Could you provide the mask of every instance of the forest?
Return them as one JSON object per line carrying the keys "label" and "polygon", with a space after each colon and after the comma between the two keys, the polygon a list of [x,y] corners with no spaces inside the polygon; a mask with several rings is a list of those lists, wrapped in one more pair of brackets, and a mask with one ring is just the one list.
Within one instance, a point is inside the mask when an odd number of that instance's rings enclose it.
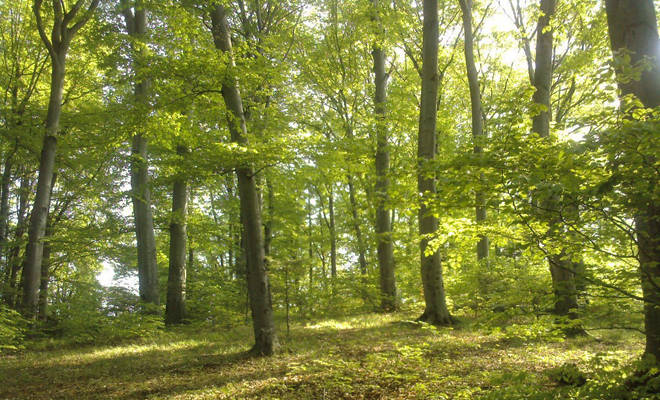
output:
{"label": "forest", "polygon": [[660,44],[655,3],[647,0],[4,0],[0,4],[0,399],[660,399]]}

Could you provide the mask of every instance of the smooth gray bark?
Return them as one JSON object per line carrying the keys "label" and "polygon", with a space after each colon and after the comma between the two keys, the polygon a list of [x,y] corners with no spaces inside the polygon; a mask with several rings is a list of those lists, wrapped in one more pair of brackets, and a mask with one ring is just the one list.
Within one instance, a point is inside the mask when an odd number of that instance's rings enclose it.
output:
{"label": "smooth gray bark", "polygon": [[[536,56],[534,78],[534,86],[536,90],[533,96],[533,102],[542,107],[533,118],[532,131],[542,138],[549,138],[550,134],[551,108],[551,90],[553,67],[553,30],[550,26],[550,21],[554,16],[556,5],[555,0],[540,0],[540,8],[542,13],[539,17],[537,28]],[[558,254],[552,254],[547,257],[551,274],[555,296],[554,313],[559,316],[563,316],[573,320],[578,318],[577,311],[578,305],[571,260],[569,255],[563,250]],[[553,198],[546,201],[542,207],[552,212],[556,211],[558,198]],[[578,327],[567,330],[568,335],[584,334],[584,330]],[[550,229],[559,229],[555,216],[551,216]]]}
{"label": "smooth gray bark", "polygon": [[[165,323],[169,325],[180,324],[185,323],[187,318],[186,303],[186,259],[188,254],[186,250],[187,242],[187,227],[186,222],[188,203],[188,185],[186,177],[183,173],[179,173],[176,178],[173,189],[172,214],[170,225],[170,239],[169,262],[167,291],[165,317]],[[187,146],[179,145],[177,148],[177,155],[182,158],[186,157],[189,152]]]}
{"label": "smooth gray bark", "polygon": [[[9,200],[10,188],[12,181],[13,153],[7,155],[5,159],[4,167],[2,176],[0,200],[0,261],[4,255],[5,256],[7,240],[7,228],[9,217],[9,211],[10,207]],[[9,262],[5,262],[5,266],[9,272]],[[7,257],[7,261],[9,261],[9,257]]]}
{"label": "smooth gray bark", "polygon": [[[250,351],[251,355],[271,355],[279,349],[279,343],[274,323],[270,286],[265,263],[261,218],[261,214],[254,172],[250,165],[241,165],[236,168],[238,184],[241,217],[244,230],[244,247],[247,260],[247,271],[248,293],[252,315],[255,343]],[[233,74],[234,65],[231,41],[226,11],[223,5],[215,4],[211,8],[212,30],[213,37],[216,48],[229,56],[230,61],[227,66],[222,85],[221,92],[227,111],[228,126],[232,142],[248,147],[247,130],[243,106],[237,79]]]}
{"label": "smooth gray bark", "polygon": [[35,317],[38,310],[39,291],[43,250],[42,240],[45,233],[52,187],[52,178],[54,170],[57,147],[57,138],[63,99],[66,59],[71,41],[76,34],[88,21],[97,7],[100,0],[92,0],[88,8],[75,24],[70,25],[80,10],[85,1],[79,0],[65,13],[61,3],[54,0],[54,22],[50,37],[47,35],[41,14],[42,0],[35,0],[34,11],[40,36],[49,53],[51,60],[51,75],[50,92],[42,150],[40,160],[36,194],[31,216],[25,260],[22,274],[23,294],[21,309],[25,316],[31,318]]}
{"label": "smooth gray bark", "polygon": [[438,231],[438,219],[432,215],[432,204],[436,195],[435,173],[428,169],[435,159],[436,149],[437,105],[439,76],[438,71],[438,0],[423,0],[423,55],[421,97],[418,144],[418,192],[420,196],[419,224],[420,244],[421,272],[425,301],[425,311],[418,319],[436,325],[446,325],[452,323],[452,319],[447,308],[440,254],[438,250],[431,252],[428,248],[430,237]]}
{"label": "smooth gray bark", "polygon": [[[138,282],[140,299],[145,302],[159,305],[160,301],[158,277],[158,270],[155,237],[149,184],[147,139],[141,132],[133,135],[131,150],[131,189],[137,246],[138,264]],[[148,22],[146,9],[129,7],[127,1],[122,1],[123,8],[122,13],[125,20],[127,32],[132,39],[138,41],[143,41],[146,34]],[[149,105],[149,80],[145,78],[134,83],[134,93],[136,106],[145,113]],[[133,67],[139,73],[141,66],[141,52],[138,45],[132,44]]]}
{"label": "smooth gray bark", "polygon": [[337,277],[337,239],[335,223],[334,198],[334,194],[331,187],[328,193],[329,221],[328,227],[331,244],[331,276],[333,279]]}
{"label": "smooth gray bark", "polygon": [[[464,52],[469,88],[470,92],[472,133],[474,144],[474,154],[479,155],[483,154],[483,144],[485,137],[483,123],[483,114],[478,74],[474,57],[474,44],[472,14],[472,0],[459,0],[462,11],[463,26],[465,38],[464,48]],[[481,225],[486,221],[487,217],[485,194],[482,190],[478,190],[475,194],[476,206],[476,219],[477,225]],[[477,246],[477,256],[479,260],[487,259],[489,255],[489,238],[484,234],[480,234]],[[480,177],[483,179],[483,172]]]}
{"label": "smooth gray bark", "polygon": [[[21,248],[23,247],[22,242],[27,226],[26,221],[26,216],[28,204],[28,193],[31,188],[30,179],[26,176],[21,177],[21,184],[19,192],[17,222],[14,238],[15,242],[9,254],[9,275],[7,289],[3,296],[6,302],[10,307],[14,307],[18,304],[17,297],[17,282],[18,274],[21,270],[22,266],[22,261],[20,256]],[[22,166],[19,172],[24,172]]]}
{"label": "smooth gray bark", "polygon": [[[372,55],[374,62],[374,84],[375,88],[374,103],[374,111],[376,119],[376,150],[375,159],[376,179],[375,188],[376,210],[377,256],[378,257],[381,298],[380,308],[385,311],[391,311],[396,310],[397,306],[395,272],[395,268],[392,237],[392,229],[389,206],[389,188],[390,184],[389,173],[390,158],[389,141],[389,134],[386,123],[387,109],[387,87],[388,75],[386,71],[386,53],[379,42],[373,44]],[[372,0],[375,8],[373,20],[381,27],[377,0]]]}
{"label": "smooth gray bark", "polygon": [[[660,44],[654,3],[649,0],[605,0],[611,47],[615,55],[621,51],[627,51],[631,59],[629,64],[634,65],[648,56],[651,68],[643,71],[639,80],[632,79],[627,82],[620,81],[619,86],[622,97],[631,94],[637,97],[646,108],[654,108],[660,106]],[[656,360],[660,359],[660,208],[657,203],[651,202],[639,207],[635,222],[643,295],[645,300],[644,309],[645,318],[646,354],[655,356]]]}
{"label": "smooth gray bark", "polygon": [[358,211],[358,206],[356,198],[356,191],[352,175],[348,174],[347,178],[349,189],[349,199],[351,206],[351,211],[353,222],[353,226],[355,231],[358,254],[358,262],[360,274],[364,276],[368,274],[364,241]]}

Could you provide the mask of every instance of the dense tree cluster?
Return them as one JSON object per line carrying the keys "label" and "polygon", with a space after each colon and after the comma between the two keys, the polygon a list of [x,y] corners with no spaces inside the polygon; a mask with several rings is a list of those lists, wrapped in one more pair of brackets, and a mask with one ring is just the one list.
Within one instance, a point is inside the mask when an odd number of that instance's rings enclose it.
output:
{"label": "dense tree cluster", "polygon": [[[269,355],[279,350],[275,319],[371,310],[386,312],[402,310],[432,325],[451,325],[459,316],[549,321],[571,336],[598,329],[644,329],[648,354],[660,359],[660,224],[658,171],[660,86],[657,25],[653,3],[646,0],[607,0],[605,6],[593,0],[488,1],[272,0],[199,1],[139,0],[23,0],[0,3],[0,80],[3,90],[0,119],[0,258],[2,313],[20,312],[36,330],[66,335],[112,321],[163,317],[167,325],[201,322],[230,327],[251,316],[255,338],[252,354]],[[118,286],[102,287],[95,278],[105,268],[113,268],[116,278],[138,279],[138,295]]]}

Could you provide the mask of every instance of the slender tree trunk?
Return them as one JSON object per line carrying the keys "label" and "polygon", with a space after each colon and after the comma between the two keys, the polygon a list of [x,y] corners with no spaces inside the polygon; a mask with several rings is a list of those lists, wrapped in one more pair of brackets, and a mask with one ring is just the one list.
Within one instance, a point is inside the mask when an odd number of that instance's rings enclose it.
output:
{"label": "slender tree trunk", "polygon": [[44,238],[42,263],[40,279],[39,298],[39,309],[38,316],[40,320],[45,321],[47,318],[48,294],[51,271],[51,260],[52,246],[50,241],[53,234],[52,222],[48,221],[46,231]]}
{"label": "slender tree trunk", "polygon": [[331,276],[334,280],[337,276],[337,241],[335,225],[334,198],[334,194],[331,188],[328,193],[329,219],[329,232],[331,244]]}
{"label": "slender tree trunk", "polygon": [[[7,240],[7,228],[9,217],[10,204],[9,203],[9,197],[12,180],[13,154],[7,154],[5,161],[4,168],[2,176],[0,200],[0,262],[5,255]],[[7,262],[3,264],[9,272],[9,260],[7,256]]]}
{"label": "slender tree trunk", "polygon": [[418,192],[421,197],[419,215],[419,233],[421,237],[420,247],[421,273],[426,306],[424,313],[418,318],[422,321],[437,325],[452,324],[452,319],[447,308],[440,254],[438,250],[431,252],[428,248],[430,237],[438,231],[438,219],[432,215],[432,204],[436,195],[435,174],[431,172],[430,166],[435,159],[436,149],[436,137],[438,82],[438,0],[423,0],[423,55],[421,99],[418,144]]}
{"label": "slender tree trunk", "polygon": [[[534,85],[536,89],[532,99],[540,108],[538,113],[533,118],[533,132],[538,134],[542,138],[549,138],[550,132],[551,108],[551,90],[553,68],[552,64],[553,54],[553,30],[550,26],[550,21],[554,16],[556,4],[554,0],[541,0],[540,7],[542,13],[539,18],[537,29],[536,60],[534,78]],[[578,318],[577,310],[578,306],[573,273],[569,254],[563,250],[558,254],[549,255],[548,260],[555,296],[555,315],[566,317],[573,320]],[[556,210],[559,197],[546,201],[544,207],[552,212]],[[567,329],[566,333],[572,336],[585,333],[581,327]],[[550,229],[559,229],[557,218],[551,217]]]}
{"label": "slender tree trunk", "polygon": [[273,222],[275,210],[274,205],[274,191],[272,182],[270,179],[266,179],[267,197],[268,204],[267,205],[268,218],[264,226],[264,251],[267,262],[270,255],[271,250],[271,246],[273,235],[272,231],[273,229]]}
{"label": "slender tree trunk", "polygon": [[[630,56],[630,65],[634,65],[647,57],[652,67],[643,71],[639,80],[618,81],[622,98],[631,94],[637,97],[646,108],[654,108],[660,106],[660,44],[654,3],[649,0],[605,0],[610,41],[615,56],[622,50],[627,51]],[[646,344],[645,353],[660,360],[660,270],[660,209],[656,199],[652,199],[638,208],[635,222],[643,296],[645,300],[644,308]],[[648,164],[653,165],[655,159]],[[622,71],[616,71],[618,75]]]}
{"label": "slender tree trunk", "polygon": [[[145,302],[160,305],[156,246],[149,184],[147,138],[141,133],[137,133],[132,137],[131,158],[131,180],[132,198],[138,257],[138,279],[140,299]],[[127,6],[123,11],[127,32],[132,39],[143,41],[146,35],[148,22],[146,9],[142,8],[133,10]],[[144,113],[149,106],[149,79],[134,82],[135,103]],[[139,70],[141,66],[141,52],[137,46],[132,45],[134,70]]]}
{"label": "slender tree trunk", "polygon": [[368,274],[365,252],[364,240],[362,234],[358,211],[358,206],[356,198],[356,194],[352,176],[348,174],[347,178],[349,189],[349,200],[351,205],[351,209],[358,250],[358,261],[360,273],[364,276]]}
{"label": "slender tree trunk", "polygon": [[43,251],[43,240],[45,233],[51,193],[57,145],[56,137],[58,132],[63,98],[66,54],[68,49],[64,47],[60,52],[55,54],[52,58],[51,90],[46,122],[46,131],[43,142],[37,184],[37,190],[31,216],[25,260],[21,280],[23,287],[22,310],[25,315],[31,318],[36,316],[38,311],[39,291]]}
{"label": "slender tree trunk", "polygon": [[[376,218],[377,252],[379,268],[381,299],[380,308],[385,311],[394,311],[397,307],[395,273],[395,268],[392,237],[392,228],[388,206],[389,198],[389,166],[390,162],[389,135],[386,122],[387,108],[387,85],[388,75],[386,71],[386,55],[381,43],[375,42],[372,51],[372,55],[374,62],[375,84],[374,110],[376,117],[376,153],[375,157],[376,177],[375,191],[376,201]],[[378,0],[373,0],[375,10],[373,20],[380,26],[380,21],[378,11]]]}
{"label": "slender tree trunk", "polygon": [[[483,143],[485,136],[483,126],[483,114],[478,74],[474,57],[474,45],[472,15],[472,0],[459,0],[462,11],[463,25],[465,37],[464,51],[470,94],[471,104],[472,132],[474,143],[474,154],[479,155],[483,154]],[[476,207],[476,219],[477,225],[481,225],[486,221],[487,217],[485,194],[483,190],[479,190],[475,193]],[[487,259],[489,255],[489,238],[484,234],[480,234],[477,246],[477,256],[479,260]],[[482,180],[484,176],[482,172],[480,176]]]}
{"label": "slender tree trunk", "polygon": [[[186,306],[186,243],[187,245],[186,223],[188,200],[188,185],[186,177],[180,173],[177,177],[173,189],[172,218],[170,225],[170,240],[169,263],[168,280],[165,317],[165,323],[169,325],[180,324],[184,323],[187,317]],[[189,152],[187,146],[179,145],[177,148],[177,155],[183,159]]]}
{"label": "slender tree trunk", "polygon": [[[245,241],[244,245],[247,261],[248,292],[252,314],[255,344],[249,353],[256,355],[270,355],[276,352],[279,347],[279,343],[274,324],[272,302],[268,274],[265,266],[261,218],[254,172],[250,166],[246,165],[236,167],[241,212]],[[229,56],[230,60],[221,91],[228,112],[227,119],[232,142],[247,146],[248,140],[242,101],[236,77],[232,75],[233,57],[226,11],[223,5],[215,4],[212,8],[211,13],[213,38],[216,48]]]}
{"label": "slender tree trunk", "polygon": [[17,223],[14,238],[16,242],[9,253],[9,278],[7,288],[7,292],[2,296],[10,307],[14,307],[18,304],[17,299],[17,278],[22,266],[22,261],[20,255],[23,244],[22,240],[26,229],[26,215],[28,203],[28,193],[31,187],[29,178],[24,175],[21,179],[21,185],[19,193]]}

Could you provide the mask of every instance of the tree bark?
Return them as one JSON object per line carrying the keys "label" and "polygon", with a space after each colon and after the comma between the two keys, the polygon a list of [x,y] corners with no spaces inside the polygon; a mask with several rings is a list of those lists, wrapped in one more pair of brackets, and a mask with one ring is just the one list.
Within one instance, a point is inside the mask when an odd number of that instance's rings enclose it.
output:
{"label": "tree bark", "polygon": [[347,177],[349,189],[349,200],[351,205],[351,209],[358,250],[358,262],[360,274],[366,276],[368,272],[365,251],[364,241],[361,229],[356,198],[355,189],[352,176],[348,175]]}
{"label": "tree bark", "polygon": [[[188,185],[187,180],[183,173],[179,173],[173,186],[172,218],[170,224],[170,242],[169,261],[168,280],[165,315],[165,323],[168,325],[181,324],[185,323],[187,318],[186,303],[186,258],[187,254],[186,249],[187,242],[186,223],[188,200]],[[177,155],[183,159],[189,152],[187,146],[179,145],[177,148]]]}
{"label": "tree bark", "polygon": [[440,255],[439,251],[432,251],[428,248],[430,237],[438,231],[438,220],[433,214],[432,204],[435,198],[436,190],[435,173],[428,170],[435,159],[436,149],[436,138],[438,83],[438,0],[423,0],[423,50],[422,81],[418,144],[418,192],[420,196],[419,224],[420,244],[421,272],[426,307],[424,312],[418,319],[436,325],[446,325],[452,323],[452,319],[447,308]]}
{"label": "tree bark", "polygon": [[[271,355],[279,349],[279,343],[274,324],[272,303],[269,280],[265,264],[262,232],[261,213],[256,185],[254,171],[250,165],[241,165],[236,168],[238,184],[241,217],[244,229],[244,245],[247,261],[248,292],[252,314],[255,343],[249,353],[253,355]],[[247,131],[242,101],[237,79],[233,74],[234,61],[226,11],[223,5],[215,4],[211,8],[212,32],[216,48],[229,56],[230,61],[222,84],[221,92],[227,109],[227,120],[232,142],[237,143],[242,146],[248,146]]]}
{"label": "tree bark", "polygon": [[35,0],[34,10],[39,34],[50,55],[51,61],[51,80],[49,101],[37,183],[37,190],[32,211],[24,266],[22,275],[23,295],[21,308],[24,315],[29,318],[34,318],[38,311],[39,290],[43,252],[43,239],[45,232],[52,187],[52,178],[54,170],[57,146],[57,140],[64,88],[65,67],[67,54],[71,41],[79,30],[84,26],[91,17],[98,5],[100,0],[93,0],[84,14],[76,23],[69,27],[70,23],[81,9],[82,2],[65,13],[62,6],[59,2],[53,2],[54,11],[54,21],[50,39],[46,33],[41,13],[42,0]]}
{"label": "tree bark", "polygon": [[[606,10],[611,47],[615,56],[621,51],[627,51],[631,58],[630,65],[634,65],[648,56],[652,67],[643,71],[639,80],[618,81],[622,98],[631,94],[637,97],[646,108],[654,108],[660,106],[660,44],[654,3],[649,0],[606,0]],[[645,353],[660,360],[660,270],[660,208],[657,204],[657,199],[652,199],[646,204],[639,206],[635,220],[635,227],[638,245],[638,251],[643,295],[645,300],[644,308],[646,345]],[[622,72],[617,70],[617,75]]]}
{"label": "tree bark", "polygon": [[[554,16],[556,4],[554,0],[540,0],[540,8],[542,13],[539,17],[537,28],[537,36],[534,81],[535,92],[533,96],[533,102],[539,106],[538,114],[534,115],[532,123],[532,131],[542,138],[549,138],[550,134],[551,106],[551,90],[553,67],[553,30],[550,25],[550,21]],[[555,296],[554,311],[556,315],[574,320],[578,318],[577,310],[578,306],[574,277],[570,255],[563,250],[558,254],[552,254],[547,257],[553,285],[553,289]],[[542,207],[552,212],[556,212],[556,204],[559,199],[556,195],[555,198],[548,199]],[[581,327],[569,328],[566,333],[572,336],[585,333]],[[559,229],[558,222],[555,217],[551,215],[550,229]]]}
{"label": "tree bark", "polygon": [[[156,247],[149,183],[147,140],[142,133],[137,133],[132,137],[131,158],[131,188],[137,247],[139,296],[143,302],[159,305],[160,301]],[[127,33],[135,40],[143,40],[146,34],[148,22],[146,9],[125,7],[122,13],[125,20]],[[134,83],[134,90],[135,102],[139,109],[146,109],[149,105],[149,80],[145,78]],[[134,69],[139,72],[141,65],[141,52],[137,46],[132,45]],[[123,5],[127,5],[124,0]]]}
{"label": "tree bark", "polygon": [[[462,15],[465,38],[464,51],[466,67],[470,93],[471,110],[472,133],[474,144],[474,154],[480,156],[483,152],[483,142],[485,138],[483,123],[483,114],[478,74],[474,57],[474,44],[472,16],[472,0],[459,0],[462,11]],[[477,225],[481,225],[486,221],[487,217],[485,194],[482,190],[478,190],[475,194],[476,206],[476,221]],[[489,238],[484,234],[479,234],[479,241],[477,244],[477,258],[481,260],[489,258]],[[483,181],[484,174],[482,172],[480,176]]]}
{"label": "tree bark", "polygon": [[17,297],[17,283],[18,273],[21,271],[22,263],[20,252],[23,245],[22,241],[26,228],[26,215],[28,204],[28,192],[31,190],[30,179],[24,175],[21,179],[21,185],[19,193],[17,223],[14,238],[16,242],[9,253],[9,277],[7,287],[7,292],[4,293],[3,298],[10,307],[14,307],[18,304]]}
{"label": "tree bark", "polygon": [[[337,242],[335,222],[334,201],[334,194],[331,187],[328,193],[329,219],[329,233],[331,244],[331,276],[334,280],[337,276]],[[325,272],[324,275],[325,278]]]}
{"label": "tree bark", "polygon": [[[376,119],[376,153],[375,157],[376,179],[375,187],[376,211],[377,257],[378,257],[381,297],[380,309],[384,311],[395,311],[397,306],[394,255],[393,251],[392,232],[389,205],[389,167],[390,163],[389,134],[386,123],[387,109],[387,87],[388,75],[386,71],[386,54],[378,40],[373,44],[372,55],[374,62],[374,83],[375,87],[374,106],[374,111]],[[378,0],[372,0],[375,8],[373,19],[382,29],[380,21]]]}
{"label": "tree bark", "polygon": [[46,122],[46,131],[43,142],[37,184],[37,190],[31,215],[25,259],[23,266],[21,281],[23,286],[22,311],[26,317],[32,318],[36,316],[38,311],[39,291],[43,252],[43,240],[45,233],[53,178],[57,145],[56,136],[58,132],[62,104],[65,70],[66,48],[52,60],[51,91]]}
{"label": "tree bark", "polygon": [[[0,261],[6,255],[7,235],[7,226],[8,224],[10,207],[9,200],[10,189],[12,181],[13,153],[6,155],[1,185],[0,204]],[[9,257],[7,257],[7,261],[4,265],[9,273]]]}

